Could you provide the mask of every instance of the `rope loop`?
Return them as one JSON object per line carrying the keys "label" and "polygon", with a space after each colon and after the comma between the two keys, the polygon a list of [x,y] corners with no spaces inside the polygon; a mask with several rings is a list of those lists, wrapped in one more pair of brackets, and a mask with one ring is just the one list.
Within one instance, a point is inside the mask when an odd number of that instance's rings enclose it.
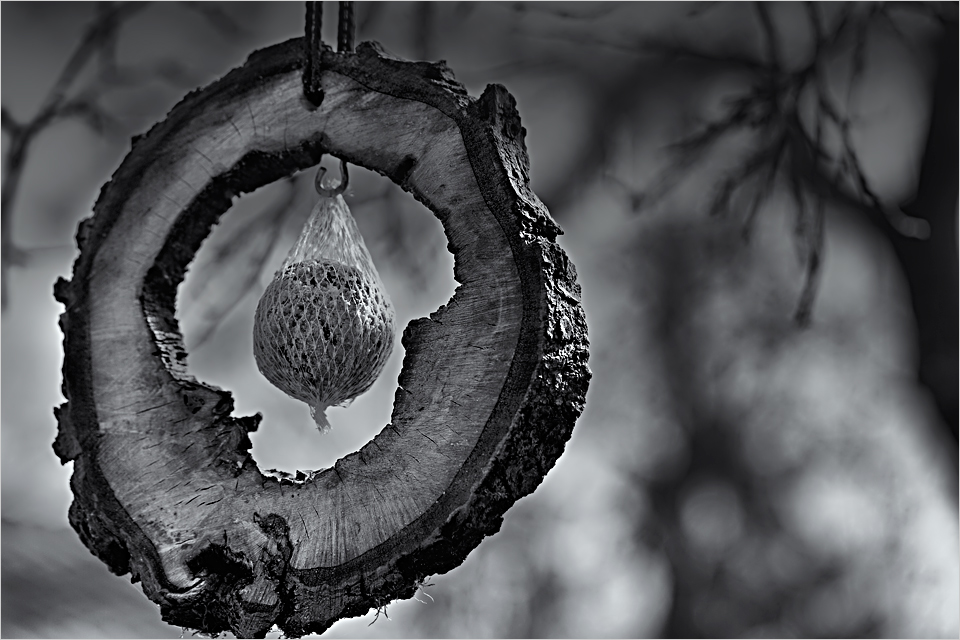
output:
{"label": "rope loop", "polygon": [[304,96],[315,106],[319,106],[323,99],[323,93],[320,81],[322,46],[321,32],[322,22],[322,2],[306,1],[304,51],[304,62],[302,78]]}
{"label": "rope loop", "polygon": [[353,52],[354,48],[355,32],[354,15],[354,1],[339,1],[339,8],[338,37],[338,52],[343,53]]}
{"label": "rope loop", "polygon": [[[303,80],[303,93],[315,107],[323,101],[323,93],[320,80],[322,68],[322,59],[323,45],[321,36],[322,26],[322,1],[305,1],[306,10],[305,21]],[[337,52],[348,53],[353,51],[356,31],[354,1],[340,1],[339,6],[337,41]]]}

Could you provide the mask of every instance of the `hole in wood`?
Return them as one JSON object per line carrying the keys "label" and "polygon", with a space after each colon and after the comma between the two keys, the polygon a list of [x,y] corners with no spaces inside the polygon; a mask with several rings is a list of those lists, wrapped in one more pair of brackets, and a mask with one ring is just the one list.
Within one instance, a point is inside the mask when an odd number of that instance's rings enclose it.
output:
{"label": "hole in wood", "polygon": [[[409,320],[426,316],[452,298],[455,287],[452,256],[447,250],[442,225],[430,211],[389,180],[360,167],[351,166],[351,186],[344,195],[397,313],[397,337],[391,357],[375,384],[347,407],[331,407],[327,413],[333,428],[328,434],[319,435],[305,403],[293,399],[269,383],[257,369],[252,350],[253,319],[258,300],[297,237],[318,196],[311,185],[315,167],[296,175],[295,180],[274,183],[236,200],[201,246],[178,291],[177,315],[188,351],[188,372],[198,380],[232,392],[235,403],[235,415],[263,414],[259,429],[251,434],[252,455],[261,470],[275,469],[289,473],[329,468],[340,458],[362,447],[388,424],[404,354],[399,337]],[[326,157],[322,165],[337,172],[335,158]]]}

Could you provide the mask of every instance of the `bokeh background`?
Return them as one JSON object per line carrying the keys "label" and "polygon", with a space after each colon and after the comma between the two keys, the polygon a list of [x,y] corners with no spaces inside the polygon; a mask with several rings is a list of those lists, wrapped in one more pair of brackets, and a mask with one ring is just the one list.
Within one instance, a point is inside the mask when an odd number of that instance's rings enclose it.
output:
{"label": "bokeh background", "polygon": [[[446,60],[473,96],[495,81],[513,92],[527,133],[533,187],[566,232],[560,241],[577,266],[590,330],[592,379],[587,405],[562,458],[538,490],[509,510],[500,533],[485,540],[458,569],[428,581],[415,598],[331,627],[328,637],[957,637],[960,604],[957,461],[957,4],[458,3],[357,3],[358,34],[407,59]],[[3,199],[2,432],[2,636],[7,637],[182,637],[127,578],[114,576],[85,549],[67,523],[70,469],[53,455],[62,353],[52,283],[71,272],[76,227],[129,147],[129,138],[154,124],[186,93],[240,64],[252,50],[302,34],[303,3],[2,3]],[[252,451],[262,469],[321,469],[362,445],[387,423],[403,351],[399,344],[377,385],[348,408],[331,410],[332,433],[319,436],[305,407],[270,386],[256,370],[251,347],[252,310],[313,205],[312,171],[242,198],[205,243],[181,290],[178,308],[194,376],[234,392],[238,414],[263,413]],[[441,227],[429,212],[387,180],[354,167],[347,198],[403,324],[444,304],[455,285]],[[335,42],[333,3],[327,3],[325,41]]]}

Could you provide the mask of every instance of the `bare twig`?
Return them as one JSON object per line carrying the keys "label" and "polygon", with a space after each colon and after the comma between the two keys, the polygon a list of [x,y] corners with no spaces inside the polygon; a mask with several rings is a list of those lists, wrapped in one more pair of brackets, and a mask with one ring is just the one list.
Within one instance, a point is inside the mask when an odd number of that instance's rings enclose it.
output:
{"label": "bare twig", "polygon": [[104,134],[108,128],[119,131],[120,127],[118,120],[101,108],[93,100],[77,99],[63,104],[56,114],[57,119],[79,118],[89,126],[95,133]]}
{"label": "bare twig", "polygon": [[695,6],[687,12],[687,17],[692,18],[697,18],[702,16],[717,7],[723,5],[722,2],[709,0],[709,1],[691,3]]}
{"label": "bare twig", "polygon": [[750,241],[754,222],[763,203],[773,192],[782,158],[786,149],[786,136],[781,136],[774,146],[772,157],[767,166],[767,171],[762,183],[757,185],[752,202],[745,218],[742,229],[742,237],[745,242]]}
{"label": "bare twig", "polygon": [[[23,263],[27,255],[14,244],[11,228],[17,194],[29,150],[37,136],[49,126],[64,119],[77,118],[101,134],[111,131],[120,132],[122,128],[119,121],[98,103],[102,95],[110,89],[131,87],[156,78],[178,85],[194,85],[197,81],[184,66],[174,60],[160,61],[147,65],[123,68],[118,65],[116,57],[117,34],[120,28],[136,15],[151,5],[147,2],[98,2],[94,17],[84,30],[78,44],[68,57],[36,113],[24,122],[17,121],[5,106],[2,110],[3,133],[9,136],[9,146],[3,162],[4,171],[0,191],[0,225],[2,256],[2,274],[5,280],[7,267]],[[186,7],[204,16],[212,25],[228,35],[240,33],[239,27],[218,7],[185,3]],[[94,62],[97,66],[94,77],[87,86],[79,90],[76,86],[84,71]]]}
{"label": "bare twig", "polygon": [[[117,32],[114,30],[104,35],[99,52],[98,59],[98,74],[101,81],[108,79],[115,70],[117,62]],[[111,3],[102,1],[97,3],[98,16],[102,17],[105,13],[110,11]]]}
{"label": "bare twig", "polygon": [[[675,157],[641,202],[647,207],[672,191],[682,178],[718,141],[738,130],[752,130],[764,142],[758,149],[743,156],[719,183],[710,210],[715,216],[727,212],[736,193],[754,189],[744,222],[743,237],[748,240],[755,216],[775,185],[783,156],[794,159],[789,169],[792,196],[796,204],[795,245],[806,275],[795,318],[802,326],[810,321],[822,260],[826,194],[849,185],[862,204],[879,215],[902,236],[924,238],[930,229],[924,220],[907,216],[898,208],[885,205],[867,179],[852,137],[851,94],[863,75],[870,28],[877,23],[890,21],[890,4],[843,4],[836,18],[828,18],[821,5],[806,2],[804,9],[813,45],[809,60],[792,71],[785,70],[780,37],[772,14],[773,6],[761,2],[754,5],[759,24],[764,61],[739,65],[757,76],[751,87],[732,102],[728,112],[671,146]],[[826,77],[828,64],[844,53],[852,59],[846,101],[838,101],[831,95]],[[650,52],[659,49],[664,58],[714,59],[713,52],[706,55],[692,47],[682,44],[675,46],[648,46]],[[801,119],[800,100],[807,96],[813,97],[814,107],[809,128]],[[824,141],[827,131],[835,131],[840,141],[837,157],[829,152]],[[828,177],[825,168],[836,165],[835,175]]]}
{"label": "bare twig", "polygon": [[778,43],[779,39],[771,16],[769,12],[769,7],[763,2],[755,2],[754,6],[762,28],[763,41],[766,57],[773,70],[778,71],[783,68],[780,57]]}
{"label": "bare twig", "polygon": [[298,191],[296,178],[289,178],[283,182],[285,191],[264,212],[234,229],[228,236],[220,241],[202,275],[199,286],[192,291],[185,307],[187,313],[198,304],[201,308],[200,323],[196,338],[192,341],[191,348],[199,347],[211,337],[224,319],[255,286],[261,276],[266,263],[275,248],[285,221],[295,208]]}
{"label": "bare twig", "polygon": [[217,3],[203,2],[179,2],[178,4],[186,9],[195,13],[200,16],[224,36],[229,37],[235,37],[246,34],[244,27],[220,7]]}
{"label": "bare twig", "polygon": [[805,12],[811,24],[811,28],[813,32],[816,51],[818,51],[822,45],[824,40],[824,34],[823,25],[815,3],[808,1],[804,3]]}
{"label": "bare twig", "polygon": [[[772,144],[760,148],[753,153],[723,180],[711,208],[711,215],[719,216],[729,213],[729,206],[735,191],[751,182],[761,171],[765,167],[777,167],[777,158],[781,151],[783,138],[775,138]],[[759,207],[762,201],[763,188],[757,190],[755,200],[754,207]],[[768,184],[775,178],[775,172],[773,176],[768,175],[766,180]]]}
{"label": "bare twig", "polygon": [[630,184],[621,178],[611,173],[605,171],[600,174],[601,180],[617,188],[623,192],[628,203],[628,208],[632,214],[638,214],[644,204],[643,196],[643,192],[633,185]]}
{"label": "bare twig", "polygon": [[[124,3],[99,8],[96,19],[86,29],[79,44],[68,59],[35,116],[25,123],[18,125],[4,107],[3,114],[4,129],[10,137],[10,145],[4,161],[3,179],[0,188],[0,229],[2,252],[0,267],[5,283],[7,267],[23,263],[26,255],[13,243],[11,224],[15,201],[30,144],[38,133],[62,116],[82,116],[90,122],[94,112],[90,107],[81,107],[82,103],[68,102],[67,94],[85,66],[102,45],[110,40],[110,34],[116,30],[122,22],[144,8],[146,3]],[[2,301],[5,307],[6,298],[5,294]]]}
{"label": "bare twig", "polygon": [[[825,204],[823,195],[819,194],[815,197],[812,209],[812,220],[807,221],[803,236],[803,240],[805,256],[805,273],[804,282],[793,319],[802,327],[809,326],[812,316],[812,311],[820,278],[824,242]],[[798,205],[802,200],[798,200]]]}
{"label": "bare twig", "polygon": [[15,120],[6,107],[0,107],[0,115],[2,115],[2,129],[4,133],[7,133],[12,136],[17,136],[22,129],[22,125]]}
{"label": "bare twig", "polygon": [[942,25],[957,20],[957,10],[956,3],[942,2],[916,2],[895,0],[882,3],[883,10],[888,11],[896,9],[915,13],[921,16],[935,20]]}
{"label": "bare twig", "polygon": [[891,16],[887,7],[881,6],[877,13],[880,20],[895,37],[903,47],[910,51],[914,51],[914,46],[908,37],[900,28]]}
{"label": "bare twig", "polygon": [[635,47],[638,53],[661,56],[671,61],[693,61],[752,71],[767,71],[771,69],[763,61],[755,60],[749,56],[730,52],[719,53],[700,50],[687,43],[676,43],[650,38],[639,41]]}
{"label": "bare twig", "polygon": [[669,194],[689,171],[704,158],[707,151],[720,139],[748,123],[753,100],[738,100],[733,102],[727,114],[718,120],[708,122],[697,132],[670,145],[669,150],[674,158],[654,181],[654,187],[640,194],[640,206],[653,206]]}
{"label": "bare twig", "polygon": [[572,11],[552,5],[543,4],[538,2],[516,2],[509,5],[504,4],[500,5],[495,4],[490,6],[508,7],[518,13],[534,13],[565,20],[571,20],[579,22],[601,19],[623,8],[623,3],[617,2],[594,3],[579,6],[580,11]]}
{"label": "bare twig", "polygon": [[123,22],[148,6],[148,3],[129,2],[113,5],[107,10],[100,10],[95,20],[84,33],[80,43],[68,60],[43,103],[35,120],[43,122],[49,120],[66,98],[67,92],[77,79],[83,68],[94,54],[105,44],[109,46],[113,33]]}
{"label": "bare twig", "polygon": [[630,56],[661,57],[673,62],[683,62],[687,61],[707,64],[734,69],[753,71],[766,70],[765,64],[746,55],[730,52],[720,53],[695,49],[687,43],[669,41],[648,37],[640,38],[632,42],[624,42],[605,37],[600,37],[589,34],[567,31],[536,32],[526,31],[522,34],[526,37],[552,41],[559,41],[565,44],[605,50]]}

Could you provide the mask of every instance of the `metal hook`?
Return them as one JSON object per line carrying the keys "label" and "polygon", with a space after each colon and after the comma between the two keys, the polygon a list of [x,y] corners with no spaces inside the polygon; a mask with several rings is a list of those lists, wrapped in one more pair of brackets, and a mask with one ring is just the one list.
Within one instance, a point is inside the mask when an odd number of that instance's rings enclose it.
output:
{"label": "metal hook", "polygon": [[322,186],[322,180],[327,170],[324,166],[319,168],[315,179],[315,187],[317,191],[322,197],[333,198],[344,193],[349,183],[349,176],[346,161],[341,159],[340,164],[341,180],[339,185],[333,188],[327,188]]}

